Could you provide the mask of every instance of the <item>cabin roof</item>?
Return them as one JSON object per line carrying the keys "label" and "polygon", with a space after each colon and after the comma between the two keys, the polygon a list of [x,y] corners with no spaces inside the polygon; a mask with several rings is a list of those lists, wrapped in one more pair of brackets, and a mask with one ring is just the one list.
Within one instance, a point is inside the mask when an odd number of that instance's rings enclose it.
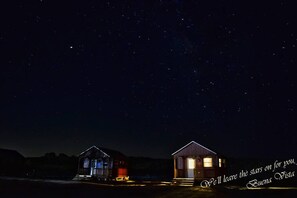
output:
{"label": "cabin roof", "polygon": [[90,147],[84,151],[79,154],[79,156],[82,155],[92,149],[93,149],[93,148],[98,150],[102,152],[105,156],[110,157],[109,155],[97,147],[97,146],[94,145]]}
{"label": "cabin roof", "polygon": [[106,148],[100,147],[98,148],[102,151],[103,151],[109,155],[109,156],[119,158],[126,157],[124,154],[118,151]]}
{"label": "cabin roof", "polygon": [[7,157],[12,157],[22,159],[25,157],[18,152],[19,151],[7,149],[1,149],[0,147],[0,157],[6,158]]}
{"label": "cabin roof", "polygon": [[114,150],[101,147],[98,147],[94,145],[92,146],[86,150],[81,153],[80,153],[79,157],[80,156],[92,149],[94,149],[98,150],[104,154],[105,156],[110,157],[117,158],[121,158],[125,157],[125,155],[118,151]]}
{"label": "cabin roof", "polygon": [[190,142],[184,146],[173,153],[171,154],[174,155],[178,153],[189,146],[189,145],[194,144],[205,149],[214,154],[218,154],[217,153],[208,148],[207,148],[204,146],[194,141],[192,141]]}

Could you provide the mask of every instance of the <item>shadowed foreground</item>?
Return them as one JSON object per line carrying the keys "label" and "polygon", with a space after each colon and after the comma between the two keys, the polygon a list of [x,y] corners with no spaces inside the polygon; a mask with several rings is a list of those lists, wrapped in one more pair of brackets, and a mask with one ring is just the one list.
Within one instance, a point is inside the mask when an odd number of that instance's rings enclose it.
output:
{"label": "shadowed foreground", "polygon": [[242,197],[240,198],[249,197],[297,197],[297,190],[232,190],[224,188],[209,189],[204,189],[200,187],[188,187],[166,186],[157,186],[151,185],[137,186],[133,185],[125,186],[114,186],[98,184],[61,181],[55,181],[51,180],[45,181],[40,180],[38,181],[16,180],[0,180],[0,198],[13,197],[29,197],[33,198],[42,197],[46,198],[49,197],[88,197],[92,196],[121,197],[188,197],[198,197],[202,198],[207,197],[218,197],[222,198],[227,197]]}

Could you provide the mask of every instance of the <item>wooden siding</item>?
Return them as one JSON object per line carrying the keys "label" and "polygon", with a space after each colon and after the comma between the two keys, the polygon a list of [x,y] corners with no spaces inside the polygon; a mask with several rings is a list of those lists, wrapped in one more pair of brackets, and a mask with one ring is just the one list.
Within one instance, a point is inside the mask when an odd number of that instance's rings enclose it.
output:
{"label": "wooden siding", "polygon": [[[222,174],[225,174],[226,169],[225,166],[221,167],[219,167],[219,160],[220,156],[215,152],[199,144],[194,141],[192,141],[172,154],[174,159],[174,178],[190,178],[194,176],[195,181],[196,180],[202,180],[208,178],[212,178]],[[207,157],[211,157],[212,159],[212,167],[204,167],[203,159]],[[194,172],[188,171],[192,170],[192,168],[188,169],[188,163],[187,159],[190,158],[195,160],[195,166],[193,170]]]}

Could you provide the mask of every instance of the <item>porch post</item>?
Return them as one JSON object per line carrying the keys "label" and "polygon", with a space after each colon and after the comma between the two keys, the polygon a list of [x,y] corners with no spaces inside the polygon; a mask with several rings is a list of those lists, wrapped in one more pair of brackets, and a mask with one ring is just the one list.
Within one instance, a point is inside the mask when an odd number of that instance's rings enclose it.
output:
{"label": "porch post", "polygon": [[80,172],[80,163],[81,157],[79,157],[78,160],[78,166],[77,173],[79,176]]}
{"label": "porch post", "polygon": [[177,169],[176,164],[176,158],[174,157],[173,159],[174,163],[174,178],[178,177],[177,176],[177,171],[176,167]]}
{"label": "porch post", "polygon": [[182,156],[184,157],[182,157],[183,161],[183,177],[186,178],[187,176],[186,172],[187,174],[187,164],[186,160],[187,162],[187,157]]}

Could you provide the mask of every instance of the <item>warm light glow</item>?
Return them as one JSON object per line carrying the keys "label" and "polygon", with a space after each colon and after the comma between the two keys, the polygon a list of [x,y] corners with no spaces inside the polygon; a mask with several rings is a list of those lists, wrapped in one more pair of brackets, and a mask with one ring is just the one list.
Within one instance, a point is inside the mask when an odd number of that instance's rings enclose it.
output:
{"label": "warm light glow", "polygon": [[207,158],[203,158],[203,163],[204,167],[212,167],[213,166],[212,159],[211,157],[205,157]]}
{"label": "warm light glow", "polygon": [[125,168],[119,168],[118,171],[118,177],[124,177],[128,175],[127,173],[127,169]]}
{"label": "warm light glow", "polygon": [[223,159],[219,158],[219,167],[222,167],[222,160]]}
{"label": "warm light glow", "polygon": [[195,169],[195,160],[191,158],[188,158],[188,169]]}

